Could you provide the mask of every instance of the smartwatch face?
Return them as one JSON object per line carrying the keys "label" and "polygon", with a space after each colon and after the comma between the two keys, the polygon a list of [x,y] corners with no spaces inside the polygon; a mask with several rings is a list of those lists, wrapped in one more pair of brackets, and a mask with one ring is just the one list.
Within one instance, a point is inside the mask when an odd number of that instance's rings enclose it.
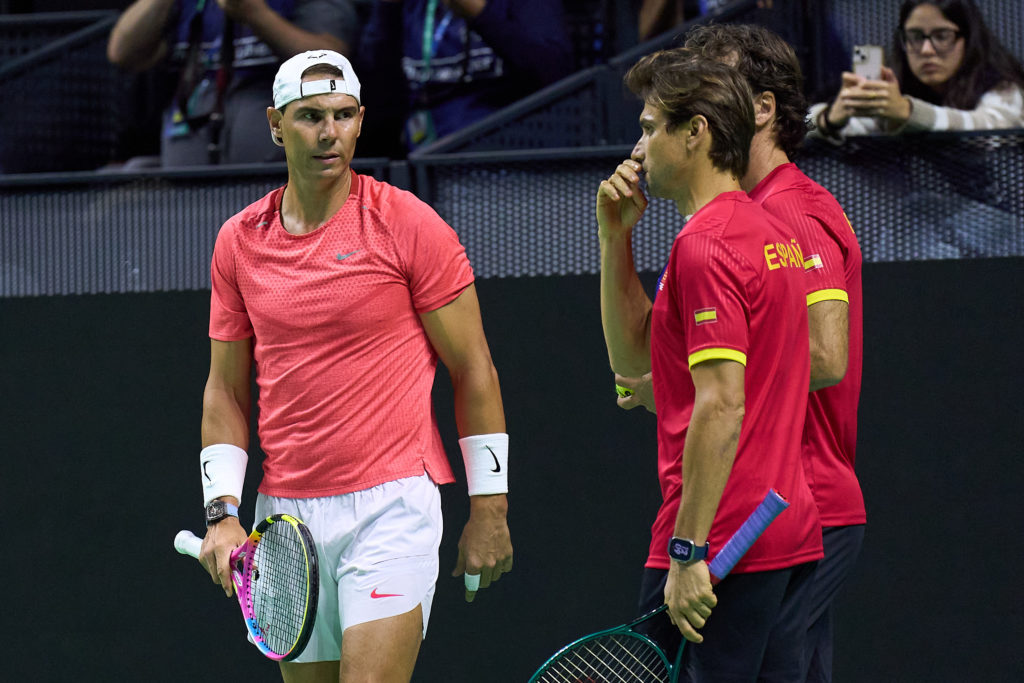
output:
{"label": "smartwatch face", "polygon": [[693,558],[703,558],[707,554],[708,546],[696,546],[691,542],[684,539],[678,539],[674,538],[669,541],[669,555],[672,559],[687,563],[697,561]]}

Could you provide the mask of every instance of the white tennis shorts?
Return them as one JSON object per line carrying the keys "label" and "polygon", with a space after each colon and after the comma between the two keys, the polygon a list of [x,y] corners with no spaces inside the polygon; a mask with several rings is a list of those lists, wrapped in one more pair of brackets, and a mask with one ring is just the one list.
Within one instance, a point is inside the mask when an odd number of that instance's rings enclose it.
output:
{"label": "white tennis shorts", "polygon": [[295,662],[335,661],[339,660],[343,631],[354,625],[403,614],[422,604],[424,638],[439,570],[438,552],[442,534],[441,504],[438,486],[426,475],[396,480],[364,490],[336,496],[305,499],[279,498],[259,494],[256,503],[256,521],[277,513],[289,513],[308,525],[317,549],[319,568],[319,598],[314,630],[306,647]]}

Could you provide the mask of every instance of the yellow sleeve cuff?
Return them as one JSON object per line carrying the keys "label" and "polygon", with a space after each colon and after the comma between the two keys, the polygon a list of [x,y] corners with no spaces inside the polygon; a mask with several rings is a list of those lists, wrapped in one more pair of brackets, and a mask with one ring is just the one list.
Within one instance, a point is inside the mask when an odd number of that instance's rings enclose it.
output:
{"label": "yellow sleeve cuff", "polygon": [[734,349],[722,348],[710,348],[701,350],[692,354],[688,358],[688,362],[691,369],[696,365],[702,362],[715,359],[736,361],[746,367],[747,355]]}
{"label": "yellow sleeve cuff", "polygon": [[839,289],[823,289],[811,293],[807,295],[807,307],[822,301],[831,300],[835,300],[849,303],[848,295],[846,291]]}

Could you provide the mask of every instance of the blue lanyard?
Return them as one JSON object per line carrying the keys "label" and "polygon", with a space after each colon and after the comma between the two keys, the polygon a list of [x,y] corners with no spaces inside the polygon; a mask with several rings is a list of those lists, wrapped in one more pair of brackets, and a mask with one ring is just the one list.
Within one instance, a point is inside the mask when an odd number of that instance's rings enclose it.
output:
{"label": "blue lanyard", "polygon": [[435,18],[438,0],[428,0],[424,22],[424,27],[422,41],[422,56],[425,68],[429,69],[430,63],[437,51],[440,42],[452,19],[452,10],[447,10],[440,23],[435,27]]}

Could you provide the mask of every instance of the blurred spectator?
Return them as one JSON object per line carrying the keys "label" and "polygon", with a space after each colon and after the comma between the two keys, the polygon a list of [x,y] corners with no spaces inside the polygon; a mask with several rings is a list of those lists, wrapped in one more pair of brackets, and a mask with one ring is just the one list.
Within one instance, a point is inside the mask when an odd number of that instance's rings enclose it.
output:
{"label": "blurred spectator", "polygon": [[970,0],[909,0],[900,7],[898,27],[892,50],[894,68],[883,67],[880,80],[870,80],[850,72],[842,73],[842,87],[832,102],[816,104],[810,108],[812,134],[839,140],[848,135],[921,131],[998,129],[1024,127],[1024,68],[990,31],[975,3]]}
{"label": "blurred spectator", "polygon": [[688,14],[685,5],[694,3],[688,3],[683,0],[642,0],[638,13],[638,39],[642,42],[655,37],[681,24],[686,20],[696,15],[692,10]]}
{"label": "blurred spectator", "polygon": [[638,6],[637,13],[638,37],[640,41],[651,40],[674,29],[681,35],[684,29],[681,25],[708,14],[743,5],[740,16],[732,15],[728,21],[760,25],[776,33],[792,46],[798,58],[804,78],[805,94],[813,101],[831,96],[840,75],[850,64],[835,47],[842,41],[832,19],[831,3],[824,3],[819,0],[758,0],[753,6],[733,0],[633,0]]}
{"label": "blurred spectator", "polygon": [[[389,130],[364,128],[362,148],[394,155],[403,153],[393,145],[400,135],[408,151],[443,137],[512,103],[526,95],[573,72],[573,56],[560,0],[376,0],[364,32],[358,56],[361,72],[366,74],[363,98],[368,110],[387,111],[391,118]],[[395,89],[395,83],[404,83],[404,93]]]}
{"label": "blurred spectator", "polygon": [[358,30],[354,0],[137,0],[124,11],[112,31],[108,45],[108,59],[117,66],[137,72],[164,65],[177,81],[172,100],[162,114],[160,164],[164,166],[199,165],[211,163],[246,163],[284,160],[283,151],[272,143],[264,110],[276,70],[282,60],[303,51],[323,48],[349,54]]}
{"label": "blurred spectator", "polygon": [[649,40],[689,20],[720,9],[729,4],[730,0],[641,0],[638,12],[638,36],[640,41]]}

